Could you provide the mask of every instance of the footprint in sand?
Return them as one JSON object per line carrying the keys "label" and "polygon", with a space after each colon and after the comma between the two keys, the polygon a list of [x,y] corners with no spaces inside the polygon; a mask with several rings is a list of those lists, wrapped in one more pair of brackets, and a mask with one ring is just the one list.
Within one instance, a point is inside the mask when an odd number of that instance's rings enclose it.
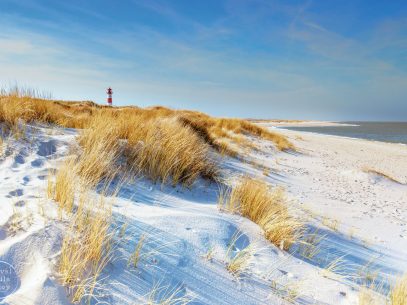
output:
{"label": "footprint in sand", "polygon": [[21,153],[17,155],[14,158],[14,162],[12,166],[14,168],[19,166],[20,165],[25,163],[25,161],[24,157]]}
{"label": "footprint in sand", "polygon": [[44,162],[44,161],[40,159],[37,159],[33,161],[32,160],[31,165],[34,167],[38,167],[36,168],[43,166]]}
{"label": "footprint in sand", "polygon": [[22,196],[24,192],[23,191],[22,189],[17,189],[13,191],[10,191],[7,197],[18,197]]}
{"label": "footprint in sand", "polygon": [[7,236],[6,231],[5,230],[0,228],[0,240],[4,240]]}
{"label": "footprint in sand", "polygon": [[41,142],[38,149],[37,154],[40,156],[46,157],[51,155],[55,153],[57,150],[56,142],[55,140],[51,140],[46,142]]}
{"label": "footprint in sand", "polygon": [[26,185],[29,181],[30,183],[30,179],[31,180],[29,176],[25,176],[24,178],[23,176],[23,185]]}
{"label": "footprint in sand", "polygon": [[26,206],[25,205],[25,201],[23,200],[21,200],[17,202],[16,201],[15,206],[20,207]]}

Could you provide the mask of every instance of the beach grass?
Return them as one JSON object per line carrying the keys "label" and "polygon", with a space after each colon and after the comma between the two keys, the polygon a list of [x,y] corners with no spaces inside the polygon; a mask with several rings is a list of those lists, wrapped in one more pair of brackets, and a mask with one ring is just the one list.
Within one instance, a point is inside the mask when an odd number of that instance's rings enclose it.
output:
{"label": "beach grass", "polygon": [[177,110],[161,107],[140,108],[136,107],[114,107],[101,106],[89,101],[81,102],[73,102],[49,100],[29,96],[28,94],[9,93],[0,95],[0,119],[10,131],[17,130],[18,126],[33,122],[52,124],[68,128],[73,128],[82,130],[78,141],[81,147],[80,153],[82,157],[80,173],[90,184],[95,184],[107,174],[112,166],[116,167],[118,158],[125,157],[128,163],[127,167],[145,175],[154,181],[176,184],[190,185],[200,177],[212,180],[216,178],[218,169],[214,155],[211,151],[215,150],[221,154],[235,157],[241,154],[240,148],[257,149],[251,139],[256,137],[270,140],[280,150],[294,149],[293,145],[282,135],[273,132],[242,119],[215,118],[199,112],[182,110]]}
{"label": "beach grass", "polygon": [[284,192],[281,188],[273,188],[261,180],[254,178],[243,176],[231,190],[222,190],[218,200],[218,206],[222,209],[235,213],[239,213],[243,216],[251,220],[257,224],[263,229],[265,237],[271,242],[282,249],[289,249],[291,245],[299,239],[303,228],[302,222],[291,215],[288,208]]}
{"label": "beach grass", "polygon": [[376,175],[380,177],[382,177],[390,181],[394,182],[398,184],[406,184],[406,183],[401,181],[401,180],[396,177],[389,174],[381,170],[379,170],[375,168],[367,167],[363,167],[362,170],[366,173]]}
{"label": "beach grass", "polygon": [[[114,107],[101,106],[91,102],[69,102],[44,99],[29,91],[0,93],[0,121],[10,134],[21,134],[25,125],[34,123],[78,129],[77,142],[69,150],[69,154],[58,169],[49,171],[46,194],[57,204],[59,217],[66,225],[57,266],[58,277],[62,285],[68,288],[71,301],[76,303],[93,298],[101,274],[112,258],[113,229],[112,206],[106,202],[105,192],[112,181],[121,174],[143,175],[154,182],[190,187],[199,179],[214,181],[220,176],[219,155],[239,156],[242,152],[238,149],[257,150],[254,139],[259,138],[272,142],[278,150],[294,150],[294,146],[283,136],[241,119],[214,118],[202,113],[161,107],[140,108],[136,107]],[[282,249],[288,249],[296,240],[303,224],[289,214],[283,190],[277,188],[271,188],[263,181],[244,176],[231,191],[225,194],[222,208],[240,214],[258,224],[263,230],[266,238]],[[246,269],[254,253],[253,247],[249,246],[231,257],[225,268],[234,275],[239,275]],[[139,265],[145,240],[142,236],[128,261],[135,269]],[[169,304],[178,298],[171,292],[169,297],[157,304]],[[103,184],[105,188],[98,194],[95,190]]]}
{"label": "beach grass", "polygon": [[405,276],[400,277],[391,291],[389,296],[390,302],[391,305],[403,305],[407,304],[407,274],[403,275]]}

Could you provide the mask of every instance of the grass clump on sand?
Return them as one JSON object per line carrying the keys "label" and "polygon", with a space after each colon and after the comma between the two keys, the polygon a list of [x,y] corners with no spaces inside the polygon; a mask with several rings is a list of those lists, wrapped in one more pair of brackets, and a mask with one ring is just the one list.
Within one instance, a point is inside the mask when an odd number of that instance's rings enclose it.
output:
{"label": "grass clump on sand", "polygon": [[168,285],[160,286],[160,283],[156,283],[152,289],[146,297],[148,299],[140,304],[151,305],[187,305],[193,301],[192,297],[188,296],[184,291],[185,289],[183,283],[173,287]]}
{"label": "grass clump on sand", "polygon": [[111,259],[112,241],[113,235],[111,231],[111,208],[107,206],[102,195],[95,198],[87,195],[85,190],[80,196],[83,196],[79,203],[78,209],[74,213],[69,216],[69,225],[63,240],[58,266],[58,272],[62,285],[66,286],[69,290],[72,302],[79,303],[82,299],[87,298],[89,302],[95,295],[101,273]]}
{"label": "grass clump on sand", "polygon": [[271,188],[263,181],[245,176],[240,179],[237,184],[229,191],[222,191],[219,197],[219,204],[220,208],[233,212],[237,212],[251,220],[260,226],[264,231],[264,235],[269,241],[283,249],[289,249],[291,245],[297,241],[300,236],[303,225],[299,220],[290,215],[286,202],[283,190],[279,188]]}
{"label": "grass clump on sand", "polygon": [[407,274],[404,275],[404,276],[399,279],[390,293],[389,297],[390,301],[390,305],[406,305],[407,303]]}
{"label": "grass clump on sand", "polygon": [[66,224],[59,261],[57,267],[59,278],[63,286],[67,287],[72,303],[80,303],[84,298],[89,302],[97,293],[101,273],[111,259],[111,254],[113,238],[111,205],[106,200],[105,194],[107,193],[108,185],[98,195],[92,191],[92,184],[80,176],[80,169],[84,168],[81,159],[71,157],[66,159],[60,168],[55,172],[49,175],[48,180],[47,195],[56,202],[60,219],[64,219]]}
{"label": "grass clump on sand", "polygon": [[[111,204],[107,203],[105,195],[113,178],[115,177],[117,170],[114,165],[118,157],[118,148],[116,139],[111,133],[107,132],[97,139],[95,129],[84,129],[79,137],[81,147],[65,160],[58,170],[51,173],[48,178],[47,195],[57,203],[59,217],[67,222],[67,229],[64,234],[60,257],[57,268],[59,277],[62,285],[68,288],[70,298],[73,303],[78,303],[86,299],[88,303],[98,294],[100,275],[111,259],[113,237]],[[103,182],[104,186],[99,195],[93,192],[94,188]]]}
{"label": "grass clump on sand", "polygon": [[62,216],[63,211],[70,213],[74,206],[75,197],[75,193],[77,188],[77,179],[75,169],[75,160],[72,158],[68,158],[57,171],[53,171],[48,174],[47,189],[47,194],[48,198],[56,201],[58,205],[60,219]]}
{"label": "grass clump on sand", "polygon": [[190,185],[199,177],[213,179],[217,173],[216,165],[212,158],[209,145],[204,142],[188,127],[182,126],[176,118],[169,117],[162,119],[150,119],[144,122],[144,128],[132,130],[128,135],[128,142],[127,159],[130,165],[149,177],[154,181],[160,181],[164,183],[170,182],[174,185],[181,183],[185,185]]}
{"label": "grass clump on sand", "polygon": [[376,175],[380,177],[382,177],[390,181],[394,182],[398,184],[407,184],[407,180],[406,182],[403,182],[399,179],[389,174],[377,169],[368,167],[363,167],[362,170],[366,173]]}
{"label": "grass clump on sand", "polygon": [[252,244],[247,245],[245,248],[235,251],[238,249],[237,244],[238,240],[244,235],[240,231],[236,231],[231,238],[226,253],[226,268],[233,276],[239,277],[248,270],[251,265],[252,259],[256,252],[256,247]]}
{"label": "grass clump on sand", "polygon": [[105,194],[107,193],[108,185],[98,195],[92,191],[92,183],[96,180],[86,181],[87,176],[81,178],[80,171],[85,166],[80,158],[71,157],[66,159],[60,168],[49,176],[47,192],[49,198],[54,199],[58,206],[58,212],[60,219],[65,219],[67,229],[65,230],[57,270],[62,285],[68,288],[72,303],[79,303],[85,299],[89,302],[98,294],[99,279],[102,272],[112,257],[113,229],[111,203],[106,202]]}
{"label": "grass clump on sand", "polygon": [[390,286],[388,280],[376,281],[377,273],[372,279],[368,279],[368,284],[361,286],[359,292],[358,296],[358,300],[360,305],[379,305],[383,304],[390,305],[407,305],[407,273],[397,279],[393,287],[392,287],[389,292],[386,286]]}
{"label": "grass clump on sand", "polygon": [[88,128],[82,130],[79,136],[78,141],[80,147],[75,151],[76,157],[76,164],[75,166],[78,176],[81,177],[82,183],[92,187],[97,185],[102,179],[112,179],[118,171],[119,166],[118,161],[121,155],[121,151],[119,143],[118,132],[112,120],[108,120],[102,115],[98,113],[90,120]]}

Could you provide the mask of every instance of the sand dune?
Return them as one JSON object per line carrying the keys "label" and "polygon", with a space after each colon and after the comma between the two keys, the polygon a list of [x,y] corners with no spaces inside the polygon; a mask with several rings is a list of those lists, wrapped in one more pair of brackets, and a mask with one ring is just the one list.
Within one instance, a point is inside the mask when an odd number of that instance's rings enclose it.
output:
{"label": "sand dune", "polygon": [[[115,257],[104,270],[91,303],[116,304],[142,304],[153,298],[158,305],[159,299],[174,294],[181,300],[189,299],[192,304],[284,304],[290,302],[305,304],[358,304],[358,286],[351,278],[367,265],[382,276],[391,278],[407,269],[406,209],[407,201],[407,187],[404,183],[407,163],[403,161],[407,151],[406,146],[283,131],[296,145],[298,152],[280,152],[269,142],[253,139],[261,149],[246,156],[254,162],[249,163],[225,156],[221,165],[226,177],[232,182],[237,175],[244,174],[263,177],[271,184],[285,187],[292,201],[292,207],[306,219],[307,229],[318,228],[325,236],[318,246],[320,251],[313,257],[305,258],[298,246],[286,252],[268,242],[256,224],[235,214],[220,212],[217,207],[218,185],[200,180],[190,188],[163,186],[142,178],[124,184],[113,201],[113,213],[116,225],[120,228],[125,224],[124,237],[115,244]],[[0,261],[6,261],[13,265],[20,279],[16,291],[4,299],[4,304],[70,304],[66,289],[61,286],[55,271],[65,225],[59,220],[56,205],[45,196],[49,170],[57,167],[66,155],[77,134],[76,130],[29,124],[26,139],[5,139],[0,160]],[[241,235],[231,249],[235,254],[251,244],[257,249],[250,258],[250,263],[239,278],[227,271],[229,244],[237,231]],[[141,236],[145,236],[142,258],[137,268],[129,266],[129,260]],[[401,184],[363,170],[368,165],[400,179]],[[343,257],[342,269],[329,266],[337,257]],[[160,286],[155,296],[150,292]]]}

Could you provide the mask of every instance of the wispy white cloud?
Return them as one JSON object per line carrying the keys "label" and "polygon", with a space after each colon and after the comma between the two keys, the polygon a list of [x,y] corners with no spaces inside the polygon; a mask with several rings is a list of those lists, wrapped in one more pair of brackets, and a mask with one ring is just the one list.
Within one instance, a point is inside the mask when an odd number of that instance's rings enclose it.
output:
{"label": "wispy white cloud", "polygon": [[[308,11],[313,5],[309,1],[295,6],[273,1],[258,0],[256,9],[252,15],[244,11],[249,6],[247,1],[234,2],[236,7],[226,7],[227,15],[213,23],[203,25],[180,14],[171,7],[160,2],[150,2],[141,4],[175,22],[190,26],[187,35],[167,35],[154,28],[137,24],[110,28],[107,35],[96,27],[86,27],[75,21],[38,20],[20,16],[8,15],[0,21],[0,27],[8,30],[0,34],[0,82],[16,81],[39,88],[52,91],[56,97],[72,99],[87,99],[104,100],[104,88],[109,85],[115,87],[115,98],[122,103],[157,104],[198,109],[222,115],[307,118],[348,119],[358,108],[363,114],[363,109],[369,102],[369,117],[383,113],[387,106],[378,101],[385,100],[395,109],[388,117],[407,113],[404,98],[407,94],[407,77],[405,68],[382,55],[383,50],[401,50],[405,43],[405,24],[402,20],[394,23],[387,21],[371,31],[369,36],[362,40],[340,34],[317,20]],[[286,30],[278,26],[265,35],[267,29],[261,29],[266,50],[252,51],[249,46],[222,43],[222,39],[229,39],[242,35],[241,31],[248,31],[250,23],[262,18],[267,20],[276,14],[284,14]],[[272,49],[277,45],[282,45],[284,52]],[[52,10],[47,12],[58,17],[60,13]],[[58,34],[79,33],[72,37]],[[96,12],[94,18],[105,18]],[[92,15],[86,8],[82,13]]]}

